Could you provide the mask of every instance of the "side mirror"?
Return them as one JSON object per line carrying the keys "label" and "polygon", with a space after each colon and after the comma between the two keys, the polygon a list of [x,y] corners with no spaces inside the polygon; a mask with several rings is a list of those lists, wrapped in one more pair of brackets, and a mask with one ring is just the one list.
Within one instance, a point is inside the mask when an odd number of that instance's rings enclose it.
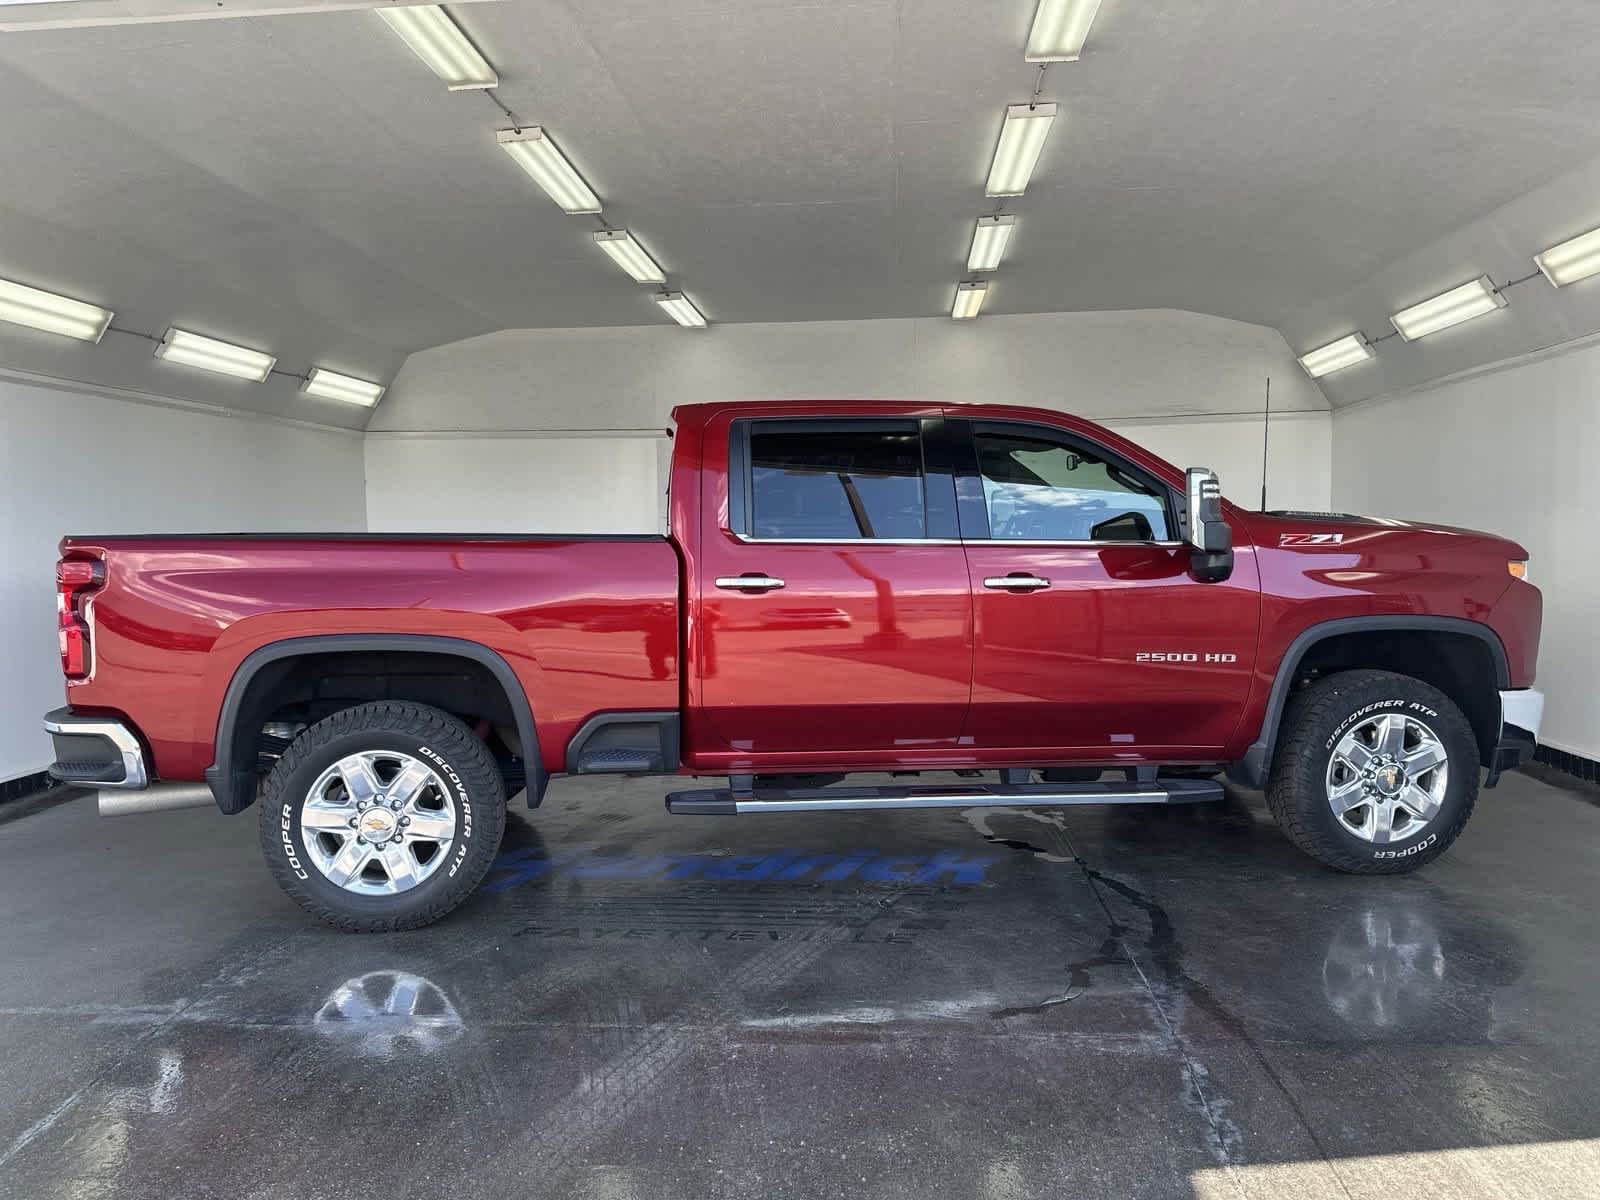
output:
{"label": "side mirror", "polygon": [[1223,519],[1220,483],[1215,473],[1205,468],[1189,468],[1185,475],[1185,539],[1191,546],[1191,572],[1198,581],[1215,582],[1228,579],[1233,567],[1231,530]]}

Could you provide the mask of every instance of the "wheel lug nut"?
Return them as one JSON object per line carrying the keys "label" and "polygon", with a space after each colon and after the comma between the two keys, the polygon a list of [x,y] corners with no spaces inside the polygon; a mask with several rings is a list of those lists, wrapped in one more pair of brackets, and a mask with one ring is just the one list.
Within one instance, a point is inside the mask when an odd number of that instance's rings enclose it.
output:
{"label": "wheel lug nut", "polygon": [[358,819],[353,817],[348,820],[349,827],[354,828],[358,825]]}
{"label": "wheel lug nut", "polygon": [[359,834],[357,838],[358,843],[363,845],[367,844],[367,840],[365,836]]}
{"label": "wheel lug nut", "polygon": [[400,817],[400,824],[402,827],[410,825],[410,817]]}

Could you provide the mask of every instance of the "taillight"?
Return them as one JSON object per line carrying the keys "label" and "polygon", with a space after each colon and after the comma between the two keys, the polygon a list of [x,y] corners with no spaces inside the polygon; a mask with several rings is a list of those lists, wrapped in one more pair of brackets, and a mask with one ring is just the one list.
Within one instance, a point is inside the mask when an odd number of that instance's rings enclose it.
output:
{"label": "taillight", "polygon": [[84,602],[89,595],[104,585],[105,565],[99,561],[80,559],[62,559],[56,565],[58,600],[58,643],[63,672],[68,679],[85,679],[90,673],[89,629],[84,612]]}

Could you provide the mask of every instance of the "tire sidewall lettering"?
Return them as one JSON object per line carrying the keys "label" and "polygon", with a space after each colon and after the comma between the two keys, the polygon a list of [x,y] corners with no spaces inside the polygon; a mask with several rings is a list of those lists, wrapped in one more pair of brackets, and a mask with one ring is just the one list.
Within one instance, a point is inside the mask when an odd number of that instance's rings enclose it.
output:
{"label": "tire sidewall lettering", "polygon": [[307,880],[308,876],[299,859],[293,836],[294,805],[286,803],[281,806],[280,824],[281,843],[290,867],[298,879]]}
{"label": "tire sidewall lettering", "polygon": [[1334,729],[1324,743],[1324,748],[1330,754],[1338,741],[1351,726],[1369,717],[1380,710],[1413,714],[1438,720],[1441,716],[1436,710],[1420,702],[1400,699],[1387,699],[1366,704],[1349,713]]}
{"label": "tire sidewall lettering", "polygon": [[454,790],[461,815],[461,826],[458,832],[457,846],[445,873],[446,877],[454,877],[463,865],[470,847],[473,834],[473,811],[468,791],[461,777],[445,757],[426,746],[418,746],[417,752],[438,766]]}
{"label": "tire sidewall lettering", "polygon": [[1374,852],[1373,857],[1378,860],[1406,858],[1424,851],[1438,840],[1438,833],[1434,832],[1414,845],[1398,850],[1379,850]]}

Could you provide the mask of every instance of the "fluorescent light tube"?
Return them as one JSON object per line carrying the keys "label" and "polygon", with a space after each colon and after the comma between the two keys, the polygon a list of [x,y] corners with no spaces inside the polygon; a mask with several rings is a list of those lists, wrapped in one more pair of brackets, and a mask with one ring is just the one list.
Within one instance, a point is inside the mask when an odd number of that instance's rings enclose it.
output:
{"label": "fluorescent light tube", "polygon": [[0,320],[94,343],[99,341],[113,316],[112,312],[94,305],[0,278]]}
{"label": "fluorescent light tube", "polygon": [[502,129],[497,131],[497,140],[502,147],[551,197],[566,212],[576,214],[592,214],[601,212],[600,200],[541,127],[533,126],[519,130]]}
{"label": "fluorescent light tube", "polygon": [[305,394],[326,399],[337,400],[369,407],[376,405],[386,389],[383,385],[336,373],[320,367],[312,367],[301,389]]}
{"label": "fluorescent light tube", "polygon": [[1390,321],[1405,340],[1412,341],[1506,306],[1507,302],[1486,275],[1391,315]]}
{"label": "fluorescent light tube", "polygon": [[989,286],[986,282],[965,282],[958,284],[950,317],[957,320],[973,319],[979,315]]}
{"label": "fluorescent light tube", "polygon": [[156,358],[256,382],[264,382],[275,364],[275,357],[260,351],[241,347],[174,327],[168,329],[163,339],[154,351]]}
{"label": "fluorescent light tube", "polygon": [[1362,362],[1376,358],[1376,352],[1363,334],[1358,332],[1334,341],[1300,356],[1298,360],[1305,371],[1314,379]]}
{"label": "fluorescent light tube", "polygon": [[424,63],[453,91],[496,88],[499,84],[497,73],[446,12],[437,5],[378,7],[377,13]]}
{"label": "fluorescent light tube", "polygon": [[1014,105],[1007,108],[986,185],[986,195],[993,197],[1023,195],[1056,115],[1057,106],[1053,103],[1041,103],[1034,105]]}
{"label": "fluorescent light tube", "polygon": [[655,297],[656,302],[681,326],[693,328],[705,327],[707,323],[706,319],[682,292],[664,292]]}
{"label": "fluorescent light tube", "polygon": [[1560,287],[1578,281],[1600,272],[1600,229],[1596,229],[1550,248],[1535,256],[1534,261],[1553,286]]}
{"label": "fluorescent light tube", "polygon": [[968,269],[972,271],[992,271],[998,268],[1003,257],[1015,220],[1013,214],[980,217],[977,221],[967,263]]}
{"label": "fluorescent light tube", "polygon": [[635,282],[648,283],[665,283],[665,276],[660,267],[627,230],[606,230],[594,232],[593,236],[595,243],[613,259]]}
{"label": "fluorescent light tube", "polygon": [[1093,21],[1100,7],[1101,0],[1040,0],[1025,48],[1025,60],[1029,62],[1075,61],[1079,59]]}

